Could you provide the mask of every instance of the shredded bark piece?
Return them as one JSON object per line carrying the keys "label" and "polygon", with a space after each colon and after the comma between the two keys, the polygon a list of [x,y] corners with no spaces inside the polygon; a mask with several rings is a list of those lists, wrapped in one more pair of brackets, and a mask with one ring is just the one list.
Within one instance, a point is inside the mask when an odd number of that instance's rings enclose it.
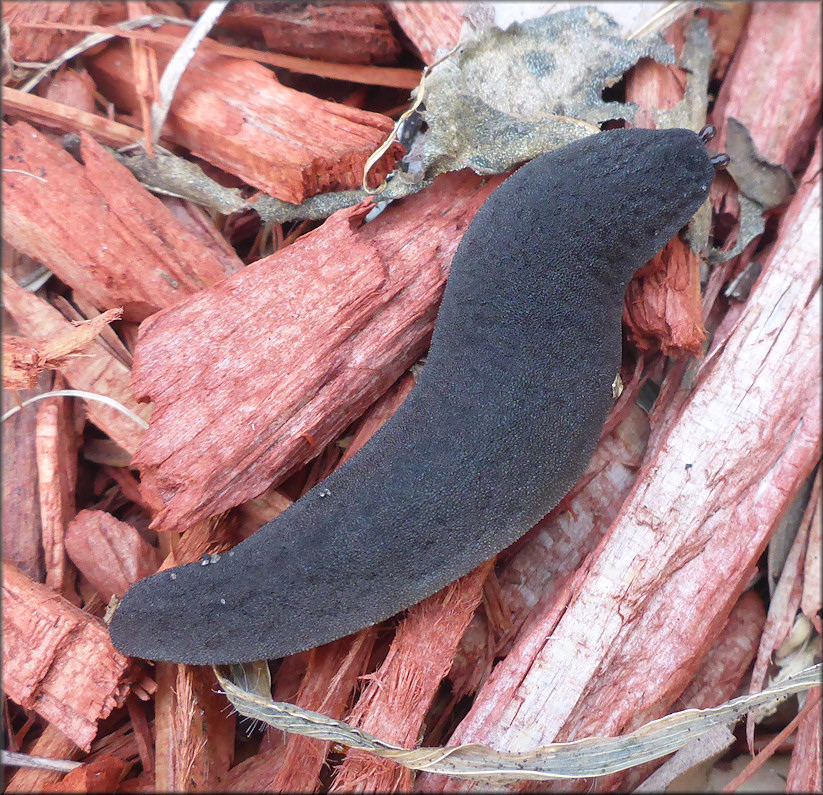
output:
{"label": "shredded bark piece", "polygon": [[[312,650],[309,654],[308,665],[296,699],[298,705],[338,719],[343,717],[350,702],[359,677],[363,674],[374,646],[377,633],[376,628],[370,627],[356,634]],[[328,742],[320,742],[290,734],[286,742],[282,764],[272,782],[270,789],[277,792],[304,792],[313,790],[330,747]]]}
{"label": "shredded bark piece", "polygon": [[11,56],[18,62],[39,62],[50,61],[82,38],[82,34],[70,33],[59,30],[37,30],[23,27],[23,23],[46,22],[65,24],[91,24],[96,21],[101,10],[101,3],[90,0],[75,0],[59,2],[23,2],[16,0],[9,0],[3,6],[3,22],[9,25],[10,31]]}
{"label": "shredded bark piece", "polygon": [[[686,709],[703,709],[718,706],[734,697],[743,681],[756,654],[758,640],[766,619],[765,605],[755,591],[746,591],[735,605],[721,634],[703,659],[693,679],[685,689],[671,711]],[[645,792],[665,791],[672,779],[686,768],[681,768],[671,772],[664,771],[669,762],[661,765],[659,760],[610,778],[609,782],[614,790],[633,791],[642,783]],[[654,779],[646,780],[656,768],[660,771]],[[730,743],[733,736],[727,731]],[[662,782],[659,776],[665,776]]]}
{"label": "shredded bark piece", "polygon": [[179,665],[170,663],[157,663],[156,730],[155,789],[160,792],[171,792],[192,790],[213,791],[216,782],[226,774],[233,758],[236,716],[225,711],[225,700],[219,695],[214,676],[210,668]]}
{"label": "shredded bark piece", "polygon": [[[255,62],[218,55],[203,47],[193,58],[181,80],[166,123],[166,136],[195,154],[278,199],[297,204],[315,194],[359,187],[366,160],[392,131],[394,122],[384,116],[323,100],[281,85],[270,70]],[[135,88],[127,78],[130,56],[128,42],[117,42],[86,63],[98,86],[118,104],[134,113],[140,110]],[[403,148],[395,143],[372,171],[373,184],[380,184],[399,159]],[[164,69],[172,50],[157,44],[158,69]]]}
{"label": "shredded bark piece", "polygon": [[156,572],[161,562],[158,551],[145,542],[135,528],[119,520],[104,511],[84,510],[77,514],[67,527],[65,540],[66,550],[72,561],[97,590],[104,602],[108,603],[113,595],[121,597],[134,582]]}
{"label": "shredded bark piece", "polygon": [[51,101],[72,107],[90,114],[94,113],[96,109],[94,96],[95,90],[94,84],[87,72],[83,69],[77,71],[64,66],[52,78],[46,91],[46,98]]}
{"label": "shredded bark piece", "polygon": [[742,34],[748,23],[752,10],[752,4],[742,3],[727,6],[720,10],[710,10],[706,13],[706,17],[709,21],[709,31],[711,36],[713,53],[712,72],[712,78],[721,81],[725,78],[728,67],[734,55]]}
{"label": "shredded bark piece", "polygon": [[[364,86],[382,86],[405,89],[415,88],[419,84],[420,70],[398,67],[363,65],[297,57],[275,52],[257,50],[249,47],[239,47],[205,39],[200,46],[215,53],[254,61],[285,69],[295,73],[358,83]],[[144,29],[107,28],[100,25],[61,25],[61,29],[128,39],[150,43],[163,43],[173,46],[179,41],[179,37]],[[48,23],[39,23],[36,27],[52,28]]]}
{"label": "shredded bark piece", "polygon": [[[2,495],[3,559],[12,562],[34,580],[40,582],[44,580],[45,574],[39,507],[35,444],[36,411],[25,410],[9,418],[2,426]],[[2,406],[4,411],[14,405],[15,401],[10,393],[4,392]],[[40,391],[46,391],[49,387],[45,382],[46,376],[41,376]],[[31,396],[24,392],[23,398]]]}
{"label": "shredded bark piece", "polygon": [[[688,354],[695,356],[701,353],[706,334],[702,321],[700,274],[700,257],[681,238],[675,238],[633,277],[626,294],[624,316],[629,338],[641,351],[662,350],[665,355],[674,358]],[[678,125],[698,127],[705,116],[705,101],[708,79],[708,40],[699,23],[678,22],[667,32],[667,40],[674,43],[679,53],[678,65],[664,65],[645,58],[633,67],[626,79],[626,100],[640,105],[634,121],[635,126],[653,128]],[[700,211],[692,224],[710,221],[707,207]],[[680,102],[686,102],[679,109],[680,122],[666,118],[665,110],[674,113]],[[686,89],[689,79],[693,83],[690,94]]]}
{"label": "shredded bark piece", "polygon": [[[399,44],[392,33],[383,3],[367,2],[339,2],[325,3],[321,6],[296,4],[288,2],[255,2],[251,0],[231,3],[218,22],[219,27],[263,36],[268,50],[291,55],[354,64],[391,64],[396,62],[400,52]],[[208,3],[196,2],[192,4],[192,11],[199,15]]]}
{"label": "shredded bark piece", "polygon": [[[46,570],[46,584],[75,604],[80,604],[74,589],[75,572],[69,563],[65,547],[65,529],[75,514],[75,487],[78,469],[77,455],[81,442],[80,430],[77,426],[71,401],[63,397],[40,404],[37,412],[36,443],[41,522]],[[55,387],[60,388],[63,384],[57,383]]]}
{"label": "shredded bark piece", "polygon": [[128,660],[112,647],[107,631],[101,622],[72,605],[49,588],[34,582],[12,565],[6,563],[3,568],[3,624],[4,646],[3,687],[8,696],[21,705],[38,713],[87,752],[97,732],[97,724],[115,708],[123,705],[132,674]]}
{"label": "shredded bark piece", "polygon": [[[184,527],[256,496],[314,457],[387,388],[426,349],[449,264],[465,226],[501,178],[486,182],[466,172],[446,176],[430,189],[388,209],[371,223],[361,226],[364,207],[338,212],[316,231],[170,311],[155,315],[143,323],[134,364],[133,384],[141,398],[159,401],[157,415],[135,460],[145,488],[153,489],[166,503],[152,525],[157,528]],[[178,343],[182,332],[189,343],[184,350]]]}
{"label": "shredded bark piece", "polygon": [[124,319],[139,320],[225,278],[223,266],[213,253],[185,228],[160,201],[146,192],[129,172],[87,134],[81,134],[81,149],[84,165],[22,121],[12,126],[4,125],[5,155],[36,178],[4,173],[4,236],[12,246],[43,263],[101,310],[122,306]]}
{"label": "shredded bark piece", "polygon": [[[366,677],[369,682],[348,720],[350,724],[380,736],[382,740],[410,748],[416,744],[423,721],[440,684],[450,669],[456,648],[482,598],[483,584],[495,561],[491,559],[452,584],[410,609],[399,628],[385,661],[376,672]],[[379,759],[363,751],[349,750],[345,761],[337,771],[331,792],[372,791],[403,791],[409,789],[412,781],[412,771],[388,760]]]}
{"label": "shredded bark piece", "polygon": [[3,87],[3,113],[9,116],[23,119],[33,124],[41,125],[51,130],[73,133],[84,130],[102,143],[111,146],[120,146],[141,141],[142,137],[141,131],[134,128],[47,98],[28,94],[16,89]]}
{"label": "shredded bark piece", "polygon": [[[821,21],[818,8],[811,4],[758,3],[753,5],[751,17],[743,40],[740,44],[719,93],[712,114],[719,131],[713,144],[719,152],[724,150],[727,120],[733,118],[748,129],[760,154],[771,162],[784,166],[790,171],[796,169],[802,156],[808,151],[809,143],[819,125],[821,98]],[[767,58],[762,57],[765,52],[772,54]]]}
{"label": "shredded bark piece", "polygon": [[3,335],[3,389],[28,389],[36,387],[40,373],[47,368],[57,369],[70,358],[79,355],[99,333],[110,323],[122,315],[122,309],[117,308],[106,311],[92,320],[80,324],[70,331],[50,340],[33,340]]}
{"label": "shredded bark piece", "polygon": [[702,322],[702,302],[700,288],[700,257],[683,241],[675,237],[645,266],[637,272],[627,288],[625,303],[624,320],[628,328],[628,338],[642,351],[662,350],[665,356],[676,358],[685,354],[700,355],[706,335]]}
{"label": "shredded bark piece", "polygon": [[[779,652],[781,646],[790,634],[799,612],[804,586],[803,578],[805,558],[814,515],[818,511],[821,498],[821,479],[819,470],[805,510],[771,598],[766,622],[760,637],[758,652],[750,677],[749,692],[755,692],[766,685],[769,668],[776,663],[781,664]],[[750,713],[747,717],[746,730],[749,747],[753,749],[754,741],[755,718],[762,719],[762,714]]]}
{"label": "shredded bark piece", "polygon": [[[76,389],[109,396],[123,405],[148,422],[151,408],[137,404],[129,382],[130,370],[95,342],[92,342],[87,356],[66,361],[59,369],[71,386]],[[4,306],[16,320],[22,332],[28,336],[41,338],[58,337],[73,330],[72,324],[61,316],[59,312],[43,300],[19,286],[4,271],[2,278]],[[144,432],[135,422],[114,409],[90,400],[86,405],[89,418],[124,449],[133,454]]]}
{"label": "shredded bark piece", "polygon": [[418,51],[425,63],[431,65],[440,52],[450,50],[458,41],[464,20],[462,15],[464,2],[400,2],[396,0],[387,5],[400,26]]}
{"label": "shredded bark piece", "polygon": [[64,792],[101,793],[114,792],[127,770],[127,765],[116,756],[106,755],[82,765],[64,776],[58,783],[50,784],[46,789],[50,792]]}
{"label": "shredded bark piece", "polygon": [[[788,776],[786,782],[786,792],[819,792],[822,785],[821,781],[823,768],[821,746],[821,724],[819,710],[810,710],[802,719],[798,728],[794,747],[791,757]],[[811,699],[815,691],[811,691],[807,697]]]}

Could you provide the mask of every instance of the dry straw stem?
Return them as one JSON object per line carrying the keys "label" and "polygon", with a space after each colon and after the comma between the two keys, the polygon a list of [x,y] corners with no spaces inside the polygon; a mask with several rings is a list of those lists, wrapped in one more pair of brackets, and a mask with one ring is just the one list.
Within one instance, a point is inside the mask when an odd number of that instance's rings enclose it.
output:
{"label": "dry straw stem", "polygon": [[631,733],[620,737],[587,738],[567,743],[555,743],[523,753],[505,753],[477,744],[448,747],[408,749],[384,742],[370,734],[347,724],[284,702],[276,702],[267,696],[238,686],[218,668],[213,669],[225,694],[240,714],[266,723],[278,729],[367,751],[412,769],[462,778],[502,781],[523,779],[542,780],[601,776],[621,771],[672,753],[697,737],[707,734],[720,725],[734,723],[752,709],[819,686],[823,664],[817,664],[782,682],[753,695],[741,696],[715,708],[683,710],[651,722]]}
{"label": "dry straw stem", "polygon": [[662,32],[668,28],[677,20],[696,8],[714,8],[731,11],[732,2],[711,2],[707,0],[674,0],[657,10],[643,25],[628,36],[629,40],[638,39]]}
{"label": "dry straw stem", "polygon": [[[56,761],[77,761],[82,755],[81,749],[52,724],[47,724],[40,736],[35,739],[28,750],[31,757],[47,758]],[[62,780],[67,773],[48,770],[38,767],[21,766],[16,772],[6,771],[6,780],[5,793],[22,793],[43,792],[48,787]]]}
{"label": "dry straw stem", "polygon": [[[84,131],[91,133],[98,141],[110,146],[123,146],[137,143],[141,140],[142,132],[130,126],[46,98],[28,94],[20,90],[4,87],[2,94],[4,112],[10,116],[19,117],[32,123],[73,133]],[[9,169],[3,169],[7,173],[15,173]]]}
{"label": "dry straw stem", "polygon": [[18,752],[2,750],[0,753],[0,762],[3,766],[18,767],[23,767],[47,770],[64,773],[73,770],[83,764],[77,761],[53,759],[45,757],[35,756]]}
{"label": "dry straw stem", "polygon": [[0,422],[4,422],[19,411],[31,404],[48,398],[59,397],[76,397],[86,400],[97,401],[118,411],[133,421],[139,427],[145,430],[149,427],[147,422],[119,402],[105,395],[88,392],[83,390],[67,389],[63,390],[55,390],[34,396],[9,410],[0,417]]}
{"label": "dry straw stem", "polygon": [[39,28],[60,30],[64,31],[73,30],[83,32],[90,27],[95,28],[84,39],[66,50],[43,67],[21,87],[20,91],[26,93],[34,89],[42,79],[70,60],[86,51],[115,37],[122,31],[131,30],[148,25],[155,25],[165,22],[171,22],[188,26],[192,25],[191,21],[186,19],[179,19],[162,15],[148,15],[118,23],[108,28],[93,26],[80,26],[66,25],[62,23],[25,23],[20,25],[21,28]]}

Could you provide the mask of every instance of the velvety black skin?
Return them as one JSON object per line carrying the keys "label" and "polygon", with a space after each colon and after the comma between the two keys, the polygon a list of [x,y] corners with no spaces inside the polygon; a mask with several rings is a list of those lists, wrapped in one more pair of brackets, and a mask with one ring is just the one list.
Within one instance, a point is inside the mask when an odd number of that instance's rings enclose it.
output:
{"label": "velvety black skin", "polygon": [[620,365],[622,302],[629,277],[684,226],[707,197],[714,173],[702,140],[693,131],[618,130],[592,136],[529,162],[499,187],[478,212],[455,255],[427,361],[418,384],[394,416],[359,453],[274,520],[216,562],[188,564],[139,581],[126,594],[109,627],[115,647],[126,655],[196,664],[241,662],[287,655],[328,642],[386,618],[432,594],[515,541],[551,510],[585,471],[612,403],[612,383]]}

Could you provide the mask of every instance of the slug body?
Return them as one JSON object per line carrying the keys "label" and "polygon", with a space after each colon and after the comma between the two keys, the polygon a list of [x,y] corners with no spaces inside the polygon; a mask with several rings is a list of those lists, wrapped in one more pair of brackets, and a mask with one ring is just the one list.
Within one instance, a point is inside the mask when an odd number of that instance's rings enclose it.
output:
{"label": "slug body", "polygon": [[126,594],[109,627],[114,645],[126,655],[196,664],[239,662],[284,656],[328,642],[389,617],[440,589],[518,539],[562,499],[587,466],[612,403],[611,387],[621,360],[621,319],[624,291],[632,275],[684,226],[707,197],[715,173],[701,138],[688,130],[612,130],[578,141],[527,163],[497,189],[477,213],[454,257],[425,368],[415,389],[388,423],[351,459],[282,514],[215,562],[187,564],[138,581]]}

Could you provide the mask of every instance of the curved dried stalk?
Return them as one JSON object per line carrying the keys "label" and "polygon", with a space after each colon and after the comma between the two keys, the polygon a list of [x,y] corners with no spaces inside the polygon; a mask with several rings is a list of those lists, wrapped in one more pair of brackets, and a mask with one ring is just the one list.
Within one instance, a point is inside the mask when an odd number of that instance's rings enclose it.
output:
{"label": "curved dried stalk", "polygon": [[[736,722],[752,709],[819,686],[823,664],[817,664],[780,683],[758,693],[739,697],[715,708],[683,710],[653,721],[633,732],[619,737],[588,738],[566,743],[556,743],[527,752],[505,753],[475,743],[451,747],[406,749],[384,741],[362,730],[320,714],[283,702],[272,701],[267,686],[254,686],[261,679],[245,674],[241,666],[231,666],[230,670],[213,668],[219,683],[228,699],[240,714],[266,723],[281,730],[366,751],[414,770],[431,772],[463,778],[493,781],[565,779],[601,776],[621,771],[672,753],[698,737],[713,731],[717,726]],[[235,685],[235,678],[244,681],[244,686]]]}

